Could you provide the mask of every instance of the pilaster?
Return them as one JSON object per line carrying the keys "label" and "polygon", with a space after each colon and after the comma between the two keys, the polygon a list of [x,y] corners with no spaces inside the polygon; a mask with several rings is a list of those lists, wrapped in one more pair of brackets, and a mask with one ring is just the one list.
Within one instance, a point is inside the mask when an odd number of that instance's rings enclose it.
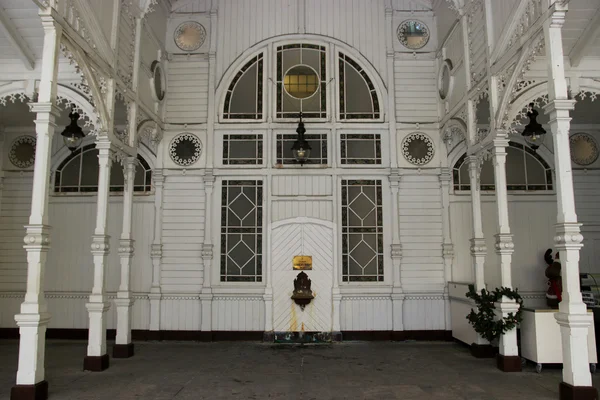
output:
{"label": "pilaster", "polygon": [[472,207],[472,237],[470,240],[470,250],[472,258],[474,275],[475,289],[478,292],[485,288],[485,273],[484,275],[485,260],[487,253],[487,249],[483,232],[482,223],[481,198],[480,190],[479,171],[481,164],[481,160],[476,156],[468,156]]}
{"label": "pilaster", "polygon": [[117,316],[117,324],[115,345],[113,349],[113,358],[127,358],[133,356],[134,352],[134,348],[131,342],[131,308],[134,302],[132,297],[130,288],[131,268],[132,261],[134,254],[134,248],[135,242],[132,238],[132,224],[133,202],[134,183],[137,157],[128,157],[123,171],[124,175],[123,214],[123,227],[118,249],[121,265],[121,281],[115,301]]}
{"label": "pilaster", "polygon": [[553,14],[544,23],[545,48],[548,72],[549,102],[544,110],[549,117],[554,147],[554,157],[556,173],[557,207],[557,217],[555,247],[560,253],[561,271],[563,291],[562,298],[556,318],[561,330],[563,358],[563,381],[559,387],[560,399],[588,399],[597,398],[597,390],[593,388],[589,369],[587,337],[592,318],[586,311],[586,307],[582,300],[579,283],[579,254],[583,239],[575,210],[573,182],[571,167],[569,134],[570,130],[570,112],[574,107],[574,101],[568,99],[567,84],[564,67],[564,56],[562,44],[562,30],[568,8],[568,1],[555,1]]}
{"label": "pilaster", "polygon": [[11,399],[48,399],[48,384],[45,380],[45,335],[50,316],[44,294],[44,280],[45,266],[50,243],[50,227],[48,223],[48,204],[51,150],[52,141],[56,128],[56,120],[61,112],[56,106],[57,81],[59,53],[62,30],[60,26],[51,16],[42,15],[42,23],[44,31],[44,38],[40,85],[37,103],[31,104],[31,111],[36,113],[36,126],[37,146],[36,144],[30,221],[26,228],[25,243],[24,247],[27,254],[27,278],[25,299],[20,308],[20,313],[15,316],[15,321],[19,327],[20,337],[16,384],[11,391]]}
{"label": "pilaster", "polygon": [[203,272],[203,281],[202,290],[200,294],[201,308],[201,330],[208,332],[212,331],[212,304],[213,296],[212,292],[211,275],[213,260],[212,228],[212,201],[215,178],[212,169],[207,169],[204,176],[205,204],[205,219],[204,242],[202,246]]}
{"label": "pilaster", "polygon": [[451,318],[449,292],[449,284],[452,280],[452,266],[454,255],[454,247],[452,243],[450,231],[450,204],[449,200],[450,190],[450,183],[452,178],[451,173],[449,168],[445,167],[441,169],[441,173],[439,177],[442,201],[442,228],[443,232],[442,255],[444,263],[445,286],[444,287],[445,315],[445,322],[446,330],[451,330]]}
{"label": "pilaster", "polygon": [[155,169],[152,177],[154,186],[155,194],[154,213],[155,217],[154,226],[154,238],[151,247],[152,273],[152,282],[149,295],[150,307],[150,319],[149,330],[158,332],[160,329],[160,312],[162,295],[161,288],[161,272],[162,250],[162,231],[163,209],[163,190],[165,178],[161,169]]}
{"label": "pilaster", "polygon": [[392,223],[392,243],[390,247],[393,268],[392,275],[393,282],[392,295],[393,331],[400,331],[404,330],[403,319],[403,307],[405,295],[402,286],[401,272],[402,250],[402,246],[400,242],[399,229],[399,213],[398,206],[399,187],[401,179],[400,170],[397,168],[393,168],[389,176],[391,195]]}
{"label": "pilaster", "polygon": [[86,306],[89,316],[89,333],[87,355],[84,360],[84,370],[101,371],[109,367],[109,358],[106,350],[106,313],[110,306],[105,294],[105,285],[108,256],[110,248],[109,244],[110,236],[107,235],[108,203],[110,176],[114,154],[109,140],[105,135],[101,135],[96,144],[99,151],[98,157],[99,169],[96,227],[92,239],[91,253],[93,257],[94,269],[93,288]]}

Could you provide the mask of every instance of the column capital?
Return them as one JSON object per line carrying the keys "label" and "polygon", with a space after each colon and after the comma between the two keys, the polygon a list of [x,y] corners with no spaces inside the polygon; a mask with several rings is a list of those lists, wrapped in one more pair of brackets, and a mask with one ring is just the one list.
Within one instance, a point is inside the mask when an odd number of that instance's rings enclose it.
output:
{"label": "column capital", "polygon": [[402,244],[392,244],[390,245],[391,251],[391,258],[394,259],[398,260],[402,259],[403,253],[403,251]]}
{"label": "column capital", "polygon": [[155,186],[158,187],[162,187],[164,183],[165,179],[165,177],[162,169],[156,169],[152,171],[152,180]]}
{"label": "column capital", "polygon": [[61,109],[52,102],[32,102],[28,104],[31,112],[36,113],[45,113],[50,114],[57,118],[61,115]]}
{"label": "column capital", "polygon": [[452,258],[454,255],[454,248],[453,244],[449,243],[445,243],[443,244],[442,245],[442,254],[444,258]]}
{"label": "column capital", "polygon": [[510,254],[514,253],[514,249],[513,234],[500,233],[495,235],[496,240],[495,247],[497,254],[506,254],[510,255]]}
{"label": "column capital", "polygon": [[28,251],[47,251],[50,246],[50,231],[51,227],[47,225],[25,225],[26,233],[24,240],[24,248]]}
{"label": "column capital", "polygon": [[569,99],[556,99],[548,102],[543,108],[545,114],[549,114],[556,111],[556,112],[565,111],[570,111],[574,110],[576,101]]}
{"label": "column capital", "polygon": [[494,155],[498,154],[499,152],[503,154],[507,151],[504,150],[509,146],[509,139],[506,137],[497,137],[493,139],[493,147]]}
{"label": "column capital", "polygon": [[202,257],[205,261],[214,259],[213,258],[213,245],[211,244],[206,244],[206,243],[202,245],[202,251],[201,249]]}
{"label": "column capital", "polygon": [[452,174],[450,168],[444,167],[440,169],[442,170],[441,171],[439,177],[440,182],[444,185],[444,184],[448,184],[451,182],[452,178]]}
{"label": "column capital", "polygon": [[129,256],[129,257],[133,256],[134,252],[134,248],[135,240],[131,239],[120,239],[119,244],[118,252],[120,256]]}
{"label": "column capital", "polygon": [[206,186],[208,186],[212,187],[213,183],[214,183],[216,178],[214,174],[214,170],[212,169],[206,169],[203,178],[203,180]]}
{"label": "column capital", "polygon": [[108,235],[92,235],[91,251],[93,255],[108,255],[110,248],[109,242],[110,236]]}
{"label": "column capital", "polygon": [[160,259],[162,256],[162,244],[152,244],[151,247],[151,258],[156,258]]}
{"label": "column capital", "polygon": [[401,171],[399,168],[393,168],[390,170],[390,174],[388,177],[390,184],[392,188],[398,188],[402,178]]}
{"label": "column capital", "polygon": [[560,223],[555,225],[556,229],[556,235],[554,239],[557,250],[571,250],[569,249],[577,250],[583,247],[582,243],[583,239],[583,235],[580,232],[581,223]]}
{"label": "column capital", "polygon": [[470,241],[470,251],[472,255],[484,256],[487,255],[487,249],[486,242],[484,238],[471,238]]}

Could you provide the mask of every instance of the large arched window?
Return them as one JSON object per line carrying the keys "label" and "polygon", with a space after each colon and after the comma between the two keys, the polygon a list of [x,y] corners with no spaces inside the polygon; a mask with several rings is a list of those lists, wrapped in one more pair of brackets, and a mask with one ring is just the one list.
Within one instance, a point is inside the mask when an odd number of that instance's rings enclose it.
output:
{"label": "large arched window", "polygon": [[263,113],[263,53],[260,53],[245,64],[240,71],[236,74],[229,87],[226,94],[223,115],[223,119],[262,119]]}
{"label": "large arched window", "polygon": [[339,53],[339,94],[340,120],[363,119],[379,119],[380,115],[380,109],[375,87],[367,74],[354,60],[342,53]]}
{"label": "large arched window", "polygon": [[[98,187],[99,166],[98,163],[98,151],[95,147],[95,143],[81,148],[74,152],[62,162],[56,171],[55,176],[55,193],[83,193],[98,192]],[[136,173],[134,181],[134,192],[151,192],[151,176],[152,172],[147,162],[138,154],[139,164],[136,169]],[[117,164],[111,169],[110,186],[110,192],[123,192],[124,188],[124,176],[123,171]]]}
{"label": "large arched window", "polygon": [[[552,172],[550,167],[541,156],[527,146],[514,142],[510,142],[507,151],[506,169],[507,185],[507,190],[520,191],[547,191],[553,189],[552,180]],[[470,190],[470,184],[468,166],[465,153],[456,163],[453,170],[453,182],[455,191],[461,191]],[[480,174],[480,178],[481,190],[488,191],[495,191],[494,172],[492,161],[490,160],[483,163]]]}

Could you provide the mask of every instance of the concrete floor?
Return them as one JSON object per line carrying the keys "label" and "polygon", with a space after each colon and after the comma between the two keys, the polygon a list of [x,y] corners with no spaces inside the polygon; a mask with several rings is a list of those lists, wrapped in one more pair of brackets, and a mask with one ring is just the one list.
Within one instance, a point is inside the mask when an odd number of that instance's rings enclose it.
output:
{"label": "concrete floor", "polygon": [[[521,373],[503,373],[496,369],[494,359],[474,359],[466,347],[452,343],[426,342],[347,342],[330,345],[305,346],[268,344],[255,342],[183,343],[170,342],[162,343],[144,342],[136,343],[136,355],[130,359],[111,359],[111,367],[102,373],[82,372],[82,364],[87,345],[83,342],[50,341],[47,347],[46,374],[50,387],[50,400],[118,400],[142,399],[146,400],[221,399],[346,399],[458,399],[481,400],[504,399],[518,400],[557,399],[561,369],[546,369],[537,375],[533,365],[528,364]],[[19,342],[10,340],[0,341],[0,400],[9,399],[10,388],[14,383]],[[593,377],[596,388],[600,385],[600,375]]]}

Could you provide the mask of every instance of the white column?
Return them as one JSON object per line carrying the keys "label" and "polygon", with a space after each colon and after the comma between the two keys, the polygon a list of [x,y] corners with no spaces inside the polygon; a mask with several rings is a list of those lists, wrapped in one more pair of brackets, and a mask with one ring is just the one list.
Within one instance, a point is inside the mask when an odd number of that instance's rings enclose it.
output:
{"label": "white column", "polygon": [[478,293],[485,288],[484,268],[487,249],[484,237],[482,225],[481,197],[479,176],[480,172],[480,161],[477,156],[468,156],[472,207],[472,234],[470,250],[473,262],[475,289]]}
{"label": "white column", "polygon": [[108,368],[109,362],[106,346],[106,313],[110,306],[105,293],[105,276],[109,251],[109,237],[107,233],[109,185],[113,154],[110,141],[105,135],[101,134],[96,143],[96,147],[99,151],[98,159],[99,167],[96,226],[92,240],[92,251],[94,267],[93,286],[89,301],[86,305],[89,315],[89,332],[87,354],[84,360],[84,370],[101,371]]}
{"label": "white column", "polygon": [[201,328],[202,332],[208,332],[212,331],[212,300],[213,298],[211,280],[211,273],[213,262],[212,223],[213,206],[212,204],[213,190],[215,178],[212,169],[207,169],[204,176],[205,202],[205,219],[204,242],[202,246],[203,270],[203,283],[202,290],[200,294],[201,306]]}
{"label": "white column", "polygon": [[393,281],[392,296],[392,311],[393,315],[392,322],[393,331],[404,331],[403,318],[403,307],[405,296],[402,287],[401,270],[402,250],[402,246],[400,242],[399,231],[398,199],[401,176],[398,168],[393,168],[389,177],[391,194],[392,226],[392,242],[390,246],[393,271],[392,275]]}
{"label": "white column", "polygon": [[134,302],[132,298],[130,289],[131,267],[135,242],[132,238],[132,224],[133,202],[134,183],[137,161],[137,157],[127,157],[124,173],[123,213],[122,232],[119,244],[119,254],[121,266],[121,281],[115,301],[117,316],[117,324],[115,345],[113,349],[113,358],[127,358],[133,356],[134,352],[134,348],[131,337],[131,308]]}
{"label": "white column", "polygon": [[[514,249],[513,236],[510,231],[508,211],[508,204],[506,170],[506,148],[509,142],[506,135],[502,135],[501,131],[497,131],[498,138],[494,139],[493,156],[497,210],[497,230],[495,247],[500,263],[501,287],[512,288],[511,267],[512,256]],[[499,353],[498,364],[499,368],[506,372],[520,371],[521,367],[517,343],[517,332],[516,328],[502,334],[499,339]],[[498,318],[504,318],[510,313],[516,314],[520,305],[513,300],[504,296],[495,305]]]}
{"label": "white column", "polygon": [[545,47],[548,70],[549,103],[544,110],[549,116],[554,146],[554,156],[556,173],[557,207],[557,219],[555,245],[560,252],[561,271],[563,288],[562,300],[559,306],[559,312],[555,316],[561,329],[563,358],[563,381],[560,385],[560,398],[596,398],[598,392],[593,388],[589,368],[587,337],[592,318],[582,300],[579,284],[579,253],[583,239],[575,210],[574,193],[571,165],[569,136],[570,126],[569,112],[574,106],[574,101],[568,100],[567,83],[565,77],[561,31],[567,11],[567,5],[561,6],[557,0],[552,16],[544,23]]}
{"label": "white column", "polygon": [[446,167],[441,169],[441,173],[439,177],[442,200],[442,216],[443,234],[442,255],[444,263],[445,286],[444,289],[445,315],[445,326],[447,331],[452,330],[451,323],[451,315],[449,293],[449,284],[452,280],[452,264],[454,256],[454,248],[451,240],[450,225],[450,204],[449,200],[450,188],[450,184],[452,177],[450,169]]}
{"label": "white column", "polygon": [[32,111],[36,113],[36,131],[37,139],[34,170],[31,210],[29,223],[26,227],[25,248],[27,255],[27,279],[25,299],[15,319],[20,331],[20,339],[18,365],[16,383],[11,392],[11,398],[47,399],[49,386],[45,380],[45,337],[47,325],[50,318],[44,293],[44,276],[47,254],[50,244],[48,218],[48,204],[51,148],[52,140],[56,127],[56,118],[60,115],[60,111],[56,106],[57,81],[59,48],[62,29],[51,16],[41,15],[42,24],[44,29],[44,39],[41,74],[38,102],[31,105]]}
{"label": "white column", "polygon": [[155,169],[152,175],[155,193],[154,212],[155,210],[154,233],[154,238],[151,247],[151,256],[153,268],[152,271],[152,282],[149,295],[150,305],[150,331],[155,332],[153,339],[160,339],[157,335],[160,328],[161,300],[162,296],[161,289],[161,271],[162,249],[162,231],[163,209],[163,189],[165,178],[161,169]]}

